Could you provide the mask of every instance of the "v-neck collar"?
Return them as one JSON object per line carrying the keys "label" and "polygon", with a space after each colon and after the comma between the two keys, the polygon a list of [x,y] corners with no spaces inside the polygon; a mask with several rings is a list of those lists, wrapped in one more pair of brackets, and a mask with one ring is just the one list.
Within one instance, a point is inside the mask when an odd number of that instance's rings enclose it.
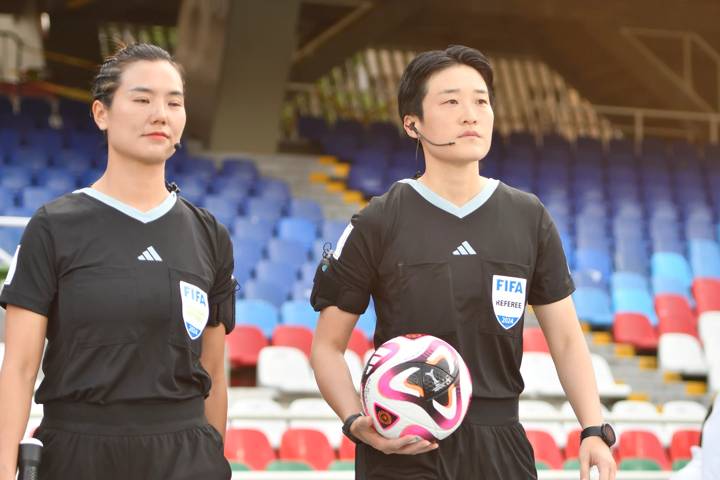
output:
{"label": "v-neck collar", "polygon": [[399,180],[400,183],[405,183],[409,185],[427,201],[436,207],[461,219],[480,208],[491,196],[497,188],[500,180],[489,178],[482,189],[478,194],[463,205],[459,207],[436,193],[421,182],[415,179],[407,179]]}
{"label": "v-neck collar", "polygon": [[177,196],[175,192],[170,192],[163,202],[145,213],[114,198],[95,189],[89,187],[77,190],[73,193],[83,193],[115,209],[128,216],[146,224],[160,218],[172,209],[176,202]]}

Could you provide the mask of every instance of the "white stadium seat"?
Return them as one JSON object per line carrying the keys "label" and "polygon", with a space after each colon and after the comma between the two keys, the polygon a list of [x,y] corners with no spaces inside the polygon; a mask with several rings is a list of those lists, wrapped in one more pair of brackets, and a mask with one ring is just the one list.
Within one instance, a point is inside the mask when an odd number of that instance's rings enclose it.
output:
{"label": "white stadium seat", "polygon": [[680,374],[693,375],[706,375],[708,371],[702,348],[698,340],[691,335],[679,333],[667,333],[660,336],[658,351],[658,358],[659,368],[665,372],[675,372]]}
{"label": "white stadium seat", "polygon": [[611,414],[618,438],[622,432],[630,430],[636,431],[640,430],[654,433],[661,441],[664,445],[668,444],[670,439],[665,436],[665,431],[661,424],[661,415],[656,406],[650,402],[634,400],[623,400],[614,404],[611,410]]}
{"label": "white stadium seat", "polygon": [[[321,398],[302,398],[292,401],[288,408],[288,412],[291,416],[290,425],[291,428],[303,428],[319,430],[324,433],[333,448],[339,448],[342,440],[342,423],[327,403]],[[319,420],[318,417],[324,417]]]}
{"label": "white stadium seat", "polygon": [[523,427],[527,430],[540,430],[545,431],[552,435],[559,447],[564,447],[567,439],[567,436],[562,422],[563,416],[558,409],[548,402],[539,400],[523,400],[519,400],[519,415],[522,420]]}
{"label": "white stadium seat", "polygon": [[613,375],[607,360],[601,356],[596,354],[591,354],[591,358],[600,397],[605,398],[626,398],[631,392],[631,386],[617,383]]}
{"label": "white stadium seat", "polygon": [[358,355],[354,351],[350,350],[346,350],[344,354],[345,360],[348,366],[354,386],[359,391],[362,376],[363,372],[363,365]]}
{"label": "white stadium seat", "polygon": [[[228,421],[230,426],[234,428],[246,428],[255,429],[261,431],[265,434],[273,448],[279,448],[284,431],[288,428],[288,423],[285,419],[286,413],[286,409],[273,400],[264,398],[246,398],[234,401],[229,405],[228,412]],[[255,416],[264,416],[270,418],[251,418]],[[277,419],[273,419],[272,416],[277,416]]]}
{"label": "white stadium seat", "polygon": [[559,397],[564,396],[564,392],[551,357],[549,353],[537,352],[524,352],[520,370],[525,385],[525,389],[524,393],[531,396],[540,396]]}
{"label": "white stadium seat", "polygon": [[678,430],[697,429],[702,423],[707,413],[707,409],[701,404],[694,401],[680,400],[666,402],[663,406],[661,414],[662,421],[665,427],[665,433],[666,437],[671,439],[673,434]]}
{"label": "white stadium seat", "polygon": [[274,388],[285,393],[301,393],[318,394],[319,391],[307,358],[301,350],[292,347],[276,346],[269,346],[262,349],[258,357],[257,374],[257,386]]}

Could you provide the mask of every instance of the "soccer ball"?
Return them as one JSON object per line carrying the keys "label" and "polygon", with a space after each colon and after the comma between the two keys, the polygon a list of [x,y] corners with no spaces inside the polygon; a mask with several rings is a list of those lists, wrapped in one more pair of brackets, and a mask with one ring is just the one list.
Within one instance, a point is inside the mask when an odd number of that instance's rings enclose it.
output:
{"label": "soccer ball", "polygon": [[444,340],[428,335],[415,334],[395,337],[381,345],[370,358],[364,370],[361,382],[361,400],[364,413],[371,417],[375,429],[386,438],[395,438],[405,435],[416,435],[428,440],[442,440],[455,431],[460,425],[467,411],[472,390],[472,384],[468,369],[458,352]]}

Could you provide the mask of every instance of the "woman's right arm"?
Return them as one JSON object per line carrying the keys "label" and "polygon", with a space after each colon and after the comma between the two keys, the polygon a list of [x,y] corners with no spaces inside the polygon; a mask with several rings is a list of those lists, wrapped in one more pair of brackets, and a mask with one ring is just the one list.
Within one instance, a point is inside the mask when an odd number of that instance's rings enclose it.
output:
{"label": "woman's right arm", "polygon": [[0,373],[0,480],[14,480],[17,466],[18,445],[26,430],[35,382],[43,352],[47,323],[47,317],[19,307],[8,305],[5,320],[6,328],[4,357]]}
{"label": "woman's right arm", "polygon": [[[326,401],[343,421],[351,415],[362,411],[359,396],[353,385],[350,373],[344,358],[344,353],[353,329],[358,319],[358,315],[346,312],[334,306],[322,309],[317,325],[312,347],[311,362],[320,391]],[[363,416],[354,421],[351,427],[352,434],[363,442],[384,453],[413,454],[423,453],[435,449],[438,445],[414,436],[408,435],[395,439],[387,439],[376,432],[369,417]]]}

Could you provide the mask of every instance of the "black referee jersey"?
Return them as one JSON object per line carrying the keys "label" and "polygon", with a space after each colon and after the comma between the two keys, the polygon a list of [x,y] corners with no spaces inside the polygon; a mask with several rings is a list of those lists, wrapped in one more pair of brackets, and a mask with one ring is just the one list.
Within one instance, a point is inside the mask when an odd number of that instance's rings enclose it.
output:
{"label": "black referee jersey", "polygon": [[317,271],[312,299],[316,311],[334,305],[345,311],[360,314],[365,310],[372,294],[377,315],[374,343],[376,347],[395,336],[411,333],[431,334],[447,341],[457,349],[467,364],[473,381],[473,397],[483,399],[483,405],[490,407],[488,399],[509,400],[517,413],[517,399],[524,386],[521,374],[523,316],[526,303],[538,305],[552,303],[570,295],[574,288],[558,233],[548,212],[536,197],[489,178],[481,192],[462,207],[458,207],[434,193],[418,180],[397,181],[385,195],[373,199],[363,211],[355,215],[338,242],[328,269]]}
{"label": "black referee jersey", "polygon": [[200,363],[202,333],[207,326],[215,326],[222,322],[227,333],[233,329],[233,254],[228,232],[211,214],[170,193],[162,204],[148,212],[141,212],[93,189],[86,188],[64,196],[40,208],[27,225],[0,298],[0,305],[12,304],[48,317],[46,351],[42,366],[45,376],[36,394],[37,403],[75,402],[101,405],[122,402],[156,403],[206,397],[210,391],[211,379]]}

